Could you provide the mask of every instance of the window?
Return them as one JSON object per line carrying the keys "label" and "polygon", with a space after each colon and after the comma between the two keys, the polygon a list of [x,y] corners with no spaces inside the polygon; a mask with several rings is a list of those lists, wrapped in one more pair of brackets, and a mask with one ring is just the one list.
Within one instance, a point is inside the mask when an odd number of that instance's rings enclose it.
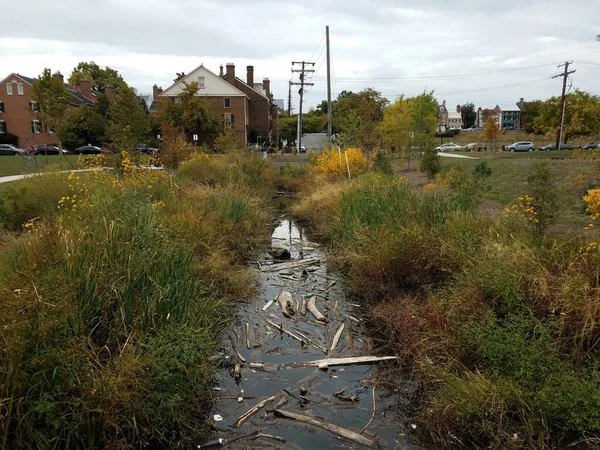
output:
{"label": "window", "polygon": [[0,101],[0,113],[4,113],[5,111],[4,103]]}
{"label": "window", "polygon": [[6,123],[5,121],[1,120],[0,121],[0,134],[5,134],[7,132]]}
{"label": "window", "polygon": [[231,126],[235,125],[234,124],[234,114],[224,114],[225,121],[226,125]]}
{"label": "window", "polygon": [[40,110],[38,103],[35,101],[30,101],[29,104],[31,111],[35,112],[39,112]]}
{"label": "window", "polygon": [[198,80],[199,88],[201,89],[205,89],[205,78],[204,76],[200,76],[199,78],[198,76]]}
{"label": "window", "polygon": [[180,104],[181,102],[181,98],[176,97],[175,99],[174,97],[174,103],[176,104]]}
{"label": "window", "polygon": [[224,98],[224,107],[226,108],[230,108],[231,106],[231,98]]}
{"label": "window", "polygon": [[53,134],[55,133],[55,128],[50,126],[48,126],[47,129],[48,133]]}
{"label": "window", "polygon": [[23,83],[17,83],[17,89],[18,95],[22,95],[24,94],[23,87]]}
{"label": "window", "polygon": [[13,90],[12,83],[6,83],[6,87],[7,95],[13,95]]}
{"label": "window", "polygon": [[38,120],[34,120],[31,124],[32,128],[32,132],[35,134],[37,134],[41,133],[42,129],[42,125],[40,121]]}

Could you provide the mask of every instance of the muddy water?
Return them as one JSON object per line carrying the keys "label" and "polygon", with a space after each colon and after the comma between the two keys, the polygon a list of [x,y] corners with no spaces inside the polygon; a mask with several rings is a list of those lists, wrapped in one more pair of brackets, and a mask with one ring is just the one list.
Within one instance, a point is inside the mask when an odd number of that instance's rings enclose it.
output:
{"label": "muddy water", "polygon": [[[266,254],[256,265],[259,275],[259,294],[248,302],[240,304],[235,319],[223,340],[218,387],[214,388],[215,404],[212,417],[220,431],[215,436],[226,439],[226,448],[334,449],[339,448],[363,448],[363,445],[316,426],[276,416],[272,410],[279,401],[286,402],[279,408],[358,432],[370,421],[373,409],[373,387],[378,368],[374,365],[357,365],[330,367],[326,370],[291,367],[296,363],[321,359],[373,355],[372,343],[359,319],[358,306],[345,299],[342,283],[336,275],[328,272],[325,253],[317,244],[309,242],[301,228],[290,220],[281,219],[272,236],[272,246],[288,248],[293,259],[279,263],[272,262]],[[375,441],[379,448],[411,448],[402,425],[396,421],[393,401],[388,397],[379,395],[376,388],[376,412],[373,420],[363,435]],[[278,302],[263,312],[263,307],[283,291],[290,292],[297,303],[293,318],[285,318]],[[315,294],[317,308],[329,319],[327,324],[318,323],[309,311],[303,316],[300,311],[302,295]],[[234,426],[239,417],[263,400],[276,394],[280,397],[266,405],[239,427]],[[304,345],[268,324],[268,320],[310,340],[312,344]],[[285,443],[263,437],[252,440],[248,437],[236,440],[253,432],[259,432],[284,438]],[[330,351],[333,339],[342,323],[344,329],[336,349]],[[310,261],[314,262],[285,269],[288,262]],[[241,377],[236,377],[236,364],[241,370]],[[343,396],[333,395],[343,390]]]}

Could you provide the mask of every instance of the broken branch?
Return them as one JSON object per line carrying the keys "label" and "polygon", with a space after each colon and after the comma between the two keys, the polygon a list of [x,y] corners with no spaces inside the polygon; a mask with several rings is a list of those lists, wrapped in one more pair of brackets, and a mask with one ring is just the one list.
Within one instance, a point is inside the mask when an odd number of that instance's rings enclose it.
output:
{"label": "broken branch", "polygon": [[370,419],[367,424],[363,427],[360,433],[361,434],[366,430],[373,420],[375,416],[376,410],[375,390],[375,387],[373,387],[372,395],[373,403],[373,408],[372,413]]}
{"label": "broken branch", "polygon": [[334,337],[330,350],[331,351],[335,350],[335,349],[338,344],[345,327],[345,325],[343,322],[337,331]]}
{"label": "broken branch", "polygon": [[316,306],[316,297],[312,296],[311,295],[310,299],[307,304],[307,308],[315,318],[317,321],[324,322],[328,322],[328,319],[320,312]]}
{"label": "broken branch", "polygon": [[254,414],[262,408],[268,403],[276,399],[281,394],[277,394],[260,402],[241,416],[238,419],[234,425],[237,429],[247,420]]}

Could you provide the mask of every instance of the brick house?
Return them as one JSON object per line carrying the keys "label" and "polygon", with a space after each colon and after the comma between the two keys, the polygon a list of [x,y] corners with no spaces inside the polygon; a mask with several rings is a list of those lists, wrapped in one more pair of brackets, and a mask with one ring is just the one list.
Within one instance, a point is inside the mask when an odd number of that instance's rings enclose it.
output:
{"label": "brick house", "polygon": [[226,66],[226,73],[223,75],[223,67],[220,68],[220,76],[232,85],[244,92],[249,98],[249,133],[253,131],[262,137],[271,140],[276,126],[278,115],[278,108],[274,101],[273,96],[270,90],[270,82],[269,78],[263,78],[262,83],[254,83],[254,66],[246,66],[246,82],[235,76],[235,65],[229,62]]}
{"label": "brick house", "polygon": [[[236,136],[240,142],[246,145],[249,128],[249,120],[250,108],[249,103],[250,97],[218,75],[201,65],[164,90],[154,85],[153,90],[154,101],[151,110],[155,110],[158,97],[169,97],[175,102],[179,101],[179,96],[185,87],[185,83],[197,82],[200,88],[198,93],[208,104],[213,115],[223,119],[225,123],[232,127]],[[207,142],[206,136],[200,136],[199,142]]]}
{"label": "brick house", "polygon": [[[235,64],[228,63],[225,74],[221,65],[218,75],[201,65],[164,90],[155,84],[153,88],[153,102],[149,112],[155,112],[157,105],[157,98],[162,97],[169,97],[176,101],[184,88],[184,83],[198,82],[200,87],[199,94],[209,105],[212,114],[234,128],[235,135],[243,145],[247,145],[249,136],[253,130],[256,134],[269,139],[273,138],[276,127],[276,121],[279,113],[270,90],[270,82],[268,78],[264,78],[262,83],[254,83],[254,66],[247,66],[246,82],[235,76]],[[206,136],[199,136],[199,142],[206,142],[211,140]]]}
{"label": "brick house", "polygon": [[[40,121],[37,116],[38,106],[32,99],[32,86],[35,79],[18,74],[12,73],[0,82],[0,134],[10,133],[16,135],[19,140],[18,144],[22,149],[41,144],[56,144],[57,140],[54,132],[46,127]],[[78,86],[72,86],[65,83],[66,88],[72,96],[70,107],[91,106],[95,104],[98,93],[92,90],[90,81],[82,80]],[[63,76],[59,73],[54,76],[60,77],[64,84]]]}
{"label": "brick house", "polygon": [[438,105],[438,127],[439,131],[442,131],[448,128],[448,110],[446,104],[446,100],[443,100],[441,105]]}
{"label": "brick house", "polygon": [[477,111],[476,122],[476,126],[483,128],[484,126],[484,119],[486,115],[490,115],[494,118],[499,129],[501,128],[502,112],[498,106],[496,106],[492,109],[488,109],[490,108],[482,109],[480,106]]}

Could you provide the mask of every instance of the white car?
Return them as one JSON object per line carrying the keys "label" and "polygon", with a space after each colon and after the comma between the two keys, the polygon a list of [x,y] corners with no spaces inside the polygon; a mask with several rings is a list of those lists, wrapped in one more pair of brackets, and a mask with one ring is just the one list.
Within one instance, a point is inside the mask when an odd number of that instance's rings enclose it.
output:
{"label": "white car", "polygon": [[454,151],[461,150],[461,146],[451,142],[452,143],[446,143],[441,145],[437,147],[436,148],[437,151]]}

